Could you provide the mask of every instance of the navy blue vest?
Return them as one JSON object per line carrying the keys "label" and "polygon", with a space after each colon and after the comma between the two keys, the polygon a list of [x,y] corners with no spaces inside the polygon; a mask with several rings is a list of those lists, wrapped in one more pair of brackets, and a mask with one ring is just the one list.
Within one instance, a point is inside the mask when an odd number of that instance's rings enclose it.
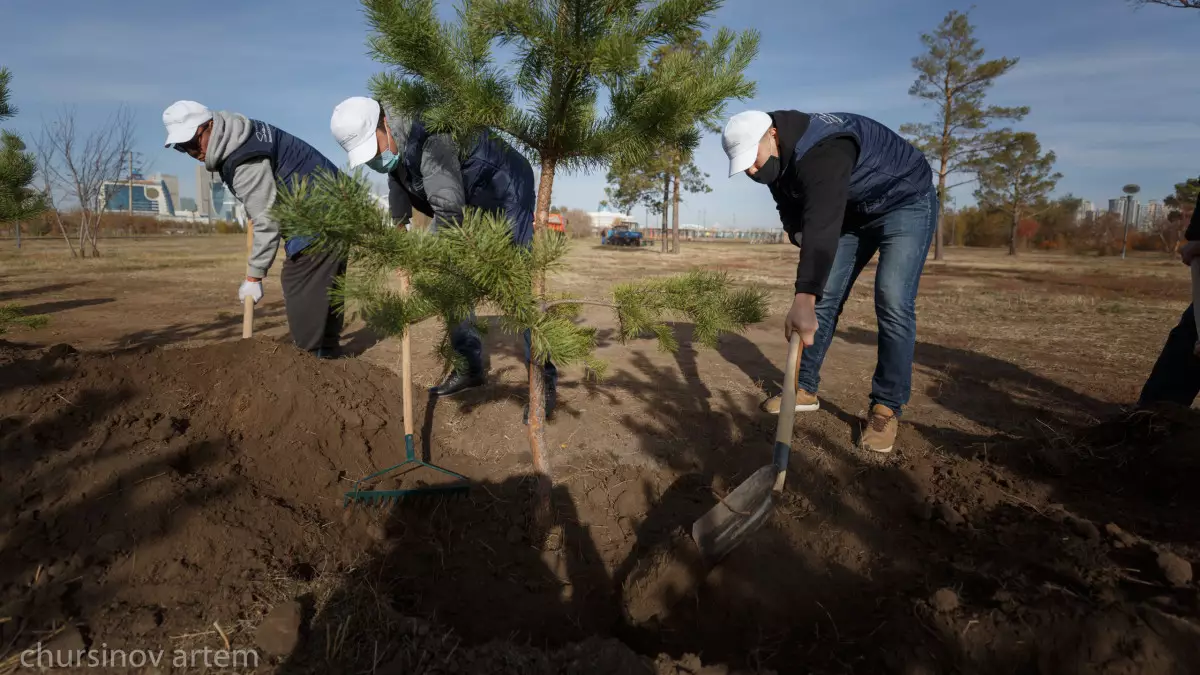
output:
{"label": "navy blue vest", "polygon": [[[503,212],[511,222],[514,243],[526,246],[532,241],[536,186],[532,169],[527,159],[506,142],[482,132],[460,164],[466,206]],[[428,215],[432,214],[421,171],[421,159],[424,145],[430,134],[422,122],[416,119],[411,126],[401,158],[406,174],[400,179],[412,199],[414,207]]]}
{"label": "navy blue vest", "polygon": [[853,138],[859,149],[857,161],[850,177],[847,207],[850,212],[867,215],[884,213],[927,192],[932,187],[932,171],[923,153],[899,135],[884,125],[860,114],[840,113],[810,113],[809,125],[795,145],[792,163],[796,163],[820,141],[837,135]]}
{"label": "navy blue vest", "polygon": [[[250,137],[239,147],[226,156],[219,170],[222,180],[234,195],[233,178],[236,168],[243,162],[265,157],[269,159],[277,183],[280,187],[307,178],[320,168],[338,174],[337,167],[308,143],[269,124],[256,120],[250,120],[254,130]],[[309,237],[294,237],[285,240],[285,252],[289,258],[306,248],[314,240]]]}

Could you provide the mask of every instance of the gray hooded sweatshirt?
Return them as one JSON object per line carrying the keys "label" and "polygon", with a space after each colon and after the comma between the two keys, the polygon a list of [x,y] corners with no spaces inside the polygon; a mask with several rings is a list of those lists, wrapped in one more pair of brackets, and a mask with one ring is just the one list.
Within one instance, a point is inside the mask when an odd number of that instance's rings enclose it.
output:
{"label": "gray hooded sweatshirt", "polygon": [[[270,213],[276,198],[276,180],[268,157],[244,162],[235,169],[231,188],[245,208],[249,217],[253,222],[253,242],[247,268],[247,277],[264,278],[276,257],[280,241],[279,224],[273,220]],[[248,118],[240,114],[217,110],[213,115],[213,124],[205,160],[205,168],[211,172],[216,172],[225,158],[235,150],[243,145],[253,132],[253,126]]]}

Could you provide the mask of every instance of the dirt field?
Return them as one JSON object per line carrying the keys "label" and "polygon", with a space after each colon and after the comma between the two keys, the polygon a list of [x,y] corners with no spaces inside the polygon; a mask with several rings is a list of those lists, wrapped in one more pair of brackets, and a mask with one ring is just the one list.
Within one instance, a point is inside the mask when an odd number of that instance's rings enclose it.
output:
{"label": "dirt field", "polygon": [[[414,329],[417,446],[434,460],[472,478],[466,497],[369,512],[343,509],[341,496],[354,480],[403,456],[397,345],[350,323],[344,343],[355,358],[319,363],[290,347],[276,269],[256,314],[257,339],[243,342],[236,288],[244,269],[243,238],[227,237],[107,242],[103,259],[72,263],[55,242],[0,242],[0,298],[51,318],[44,329],[12,329],[0,343],[0,672],[22,672],[23,649],[165,649],[168,673],[172,650],[257,649],[260,673],[794,673],[1200,673],[1200,591],[1191,570],[1200,560],[1200,413],[1193,409],[1126,417],[1167,332],[1189,300],[1186,268],[1162,257],[1121,260],[948,249],[949,262],[929,264],[922,282],[913,395],[892,457],[869,457],[854,448],[875,362],[871,268],[860,278],[822,372],[822,411],[797,415],[786,503],[773,523],[703,579],[684,568],[645,584],[644,571],[669,567],[692,521],[769,458],[775,423],[757,405],[779,388],[786,346],[780,324],[789,301],[797,250],[787,245],[694,244],[678,257],[578,243],[550,286],[586,297],[622,280],[705,266],[771,290],[772,316],[714,351],[688,348],[688,325],[675,326],[684,348],[674,355],[657,352],[651,340],[624,346],[603,338],[597,355],[611,363],[609,379],[596,385],[564,371],[556,419],[549,425],[559,529],[545,548],[528,541],[529,456],[524,434],[520,343],[496,329],[489,336],[491,382],[483,391],[436,403],[423,392],[439,379],[432,323]],[[614,321],[598,308],[585,317],[610,337]]]}

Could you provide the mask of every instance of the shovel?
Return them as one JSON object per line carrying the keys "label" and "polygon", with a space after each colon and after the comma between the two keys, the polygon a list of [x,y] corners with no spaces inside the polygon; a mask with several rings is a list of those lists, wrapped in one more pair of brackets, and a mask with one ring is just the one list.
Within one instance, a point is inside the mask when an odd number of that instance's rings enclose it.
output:
{"label": "shovel", "polygon": [[790,453],[796,402],[796,385],[801,344],[799,331],[794,331],[790,339],[783,390],[772,463],[759,469],[700,518],[692,524],[692,537],[709,567],[720,562],[725,556],[753,534],[770,518],[784,485]]}

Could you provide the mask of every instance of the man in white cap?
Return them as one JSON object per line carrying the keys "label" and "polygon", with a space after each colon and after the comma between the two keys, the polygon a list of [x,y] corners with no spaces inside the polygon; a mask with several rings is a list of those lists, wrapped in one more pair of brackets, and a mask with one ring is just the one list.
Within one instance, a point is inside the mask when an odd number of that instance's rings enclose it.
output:
{"label": "man in white cap", "polygon": [[[172,104],[162,114],[167,133],[166,145],[203,162],[207,171],[219,173],[224,184],[245,207],[254,228],[252,250],[249,257],[246,276],[239,289],[239,301],[250,296],[257,305],[263,296],[262,281],[275,258],[280,240],[279,226],[271,215],[279,184],[291,184],[322,170],[337,174],[337,167],[309,144],[271,125],[231,112],[211,111],[200,103],[184,100]],[[286,257],[280,274],[290,332],[296,346],[322,358],[337,358],[343,318],[331,302],[330,293],[336,277],[345,273],[346,261],[326,251],[309,250],[312,239],[296,237],[284,241]]]}
{"label": "man in white cap", "polygon": [[[839,315],[857,277],[878,250],[879,261],[875,277],[875,305],[879,331],[877,363],[872,384],[869,418],[860,442],[865,449],[889,453],[894,447],[899,417],[910,396],[912,367],[916,338],[915,301],[924,264],[936,228],[938,198],[928,161],[918,149],[887,127],[867,117],[849,113],[811,114],[790,110],[750,111],[734,115],[723,130],[722,145],[730,161],[730,176],[743,172],[753,181],[767,185],[777,205],[782,224],[794,244],[801,247],[793,303],[785,319],[785,337],[799,331],[804,347],[798,379],[797,386],[797,411],[816,411],[820,368],[833,337]],[[781,399],[775,396],[763,405],[768,412],[778,413]]]}
{"label": "man in white cap", "polygon": [[[388,112],[378,101],[356,95],[336,105],[331,118],[331,132],[348,155],[350,168],[364,164],[377,172],[388,174],[390,211],[394,220],[407,220],[413,207],[432,218],[432,230],[461,222],[465,206],[503,213],[510,222],[514,246],[528,247],[532,245],[536,186],[532,167],[524,156],[496,136],[481,132],[467,152],[460,153],[451,135],[430,133],[419,119],[406,118]],[[446,397],[485,383],[481,338],[469,320],[451,330],[451,345],[467,364],[466,372],[453,371],[433,392]],[[549,418],[555,406],[557,373],[554,364],[545,363],[546,412]],[[530,359],[530,334],[525,332],[525,359]]]}

